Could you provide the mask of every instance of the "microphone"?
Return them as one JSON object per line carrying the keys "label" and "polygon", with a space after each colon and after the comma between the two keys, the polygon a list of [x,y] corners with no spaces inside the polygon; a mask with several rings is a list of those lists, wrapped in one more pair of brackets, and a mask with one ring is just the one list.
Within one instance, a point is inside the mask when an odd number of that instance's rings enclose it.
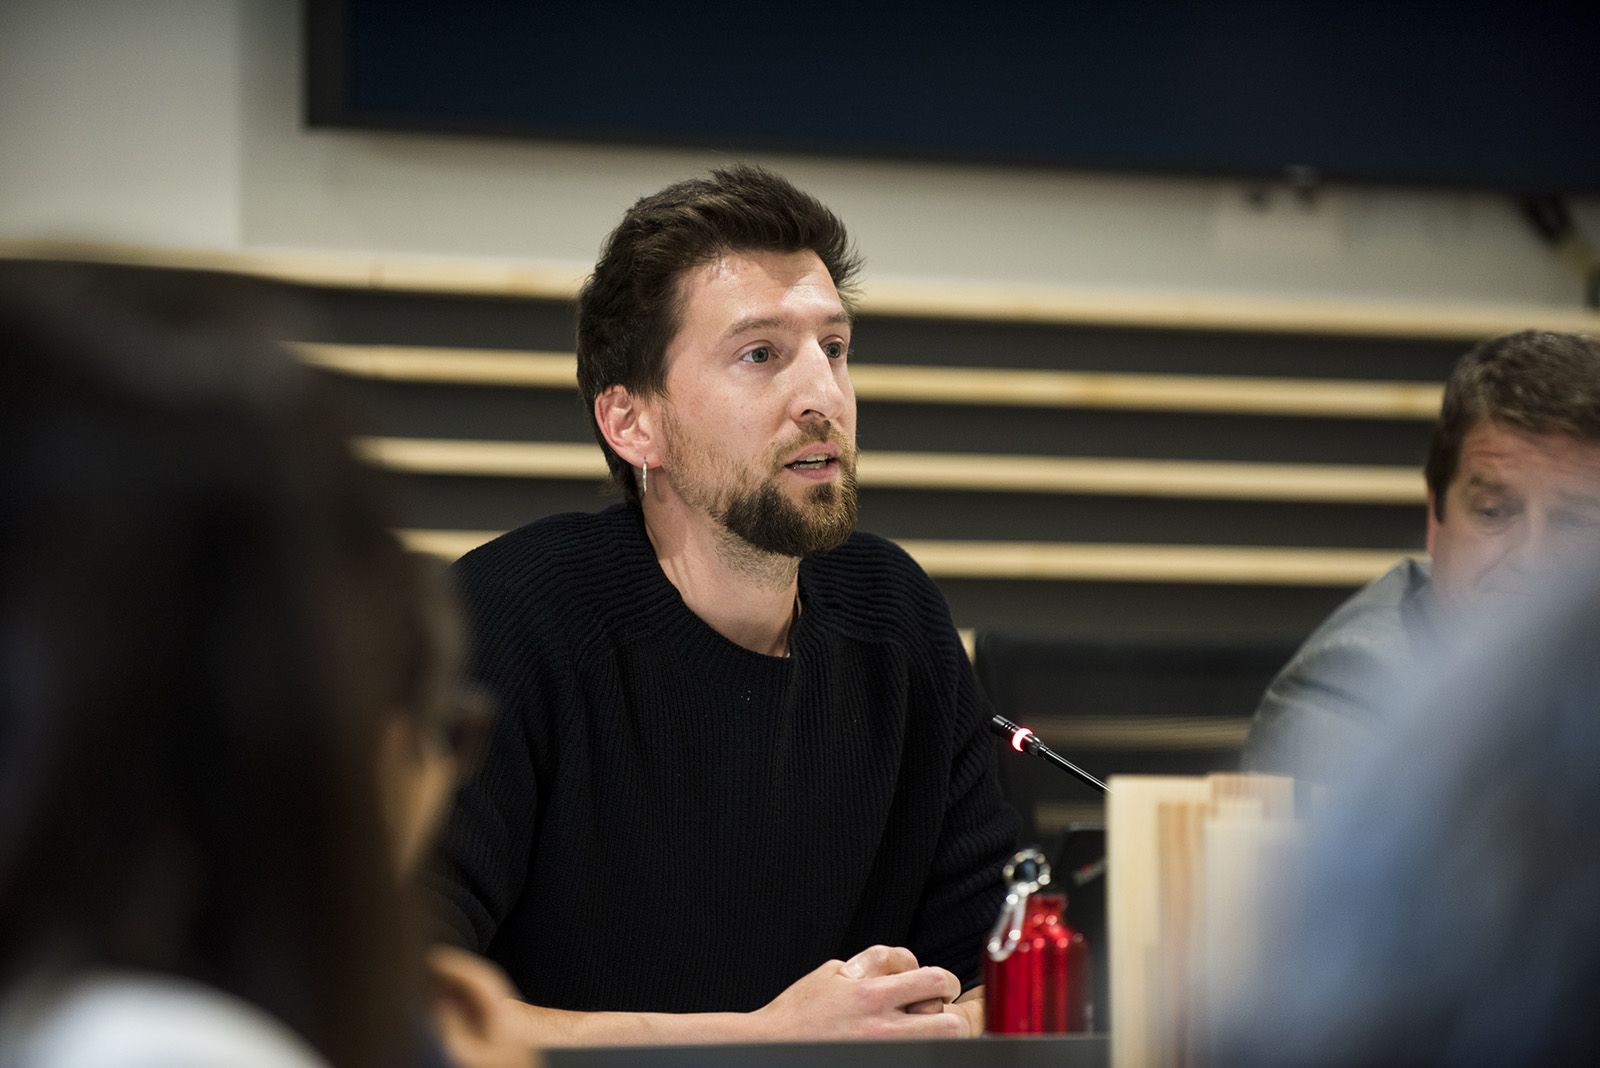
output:
{"label": "microphone", "polygon": [[998,734],[1007,738],[1012,748],[1018,752],[1038,757],[1070,773],[1086,784],[1103,793],[1107,792],[1107,784],[1060,755],[1044,744],[1030,728],[1018,725],[996,713],[991,720],[991,727]]}

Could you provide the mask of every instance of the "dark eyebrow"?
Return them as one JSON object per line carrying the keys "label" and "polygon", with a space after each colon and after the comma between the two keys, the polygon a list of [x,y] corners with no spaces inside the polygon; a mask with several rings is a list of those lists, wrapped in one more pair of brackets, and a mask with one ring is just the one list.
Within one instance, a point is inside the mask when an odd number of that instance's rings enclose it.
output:
{"label": "dark eyebrow", "polygon": [[[739,320],[732,324],[724,334],[724,338],[729,338],[749,331],[770,329],[795,325],[793,320],[784,317],[770,316],[757,316]],[[851,321],[849,316],[842,311],[825,319],[823,325],[849,325]]]}
{"label": "dark eyebrow", "polygon": [[1503,482],[1494,480],[1482,475],[1472,475],[1463,488],[1484,490],[1492,493],[1507,494],[1507,488]]}

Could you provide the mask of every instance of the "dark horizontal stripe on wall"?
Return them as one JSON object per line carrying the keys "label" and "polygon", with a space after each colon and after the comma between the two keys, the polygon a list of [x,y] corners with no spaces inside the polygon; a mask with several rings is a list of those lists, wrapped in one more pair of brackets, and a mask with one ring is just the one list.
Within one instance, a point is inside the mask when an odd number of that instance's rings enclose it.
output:
{"label": "dark horizontal stripe on wall", "polygon": [[573,351],[575,334],[574,306],[571,302],[527,299],[348,289],[299,287],[299,291],[314,311],[311,334],[294,340],[360,344],[399,344],[500,349]]}
{"label": "dark horizontal stripe on wall", "polygon": [[890,363],[1118,372],[1441,381],[1469,345],[1456,341],[1323,336],[951,320],[865,319],[855,328],[852,344],[858,359]]}
{"label": "dark horizontal stripe on wall", "polygon": [[496,386],[459,386],[338,376],[346,393],[359,401],[362,433],[396,437],[594,443],[597,458],[601,451],[594,437],[591,420],[576,390]]}
{"label": "dark horizontal stripe on wall", "polygon": [[1431,428],[1413,421],[1326,419],[1297,417],[1216,415],[1200,413],[1004,408],[911,404],[863,403],[859,407],[858,438],[867,447],[909,451],[950,450],[950,442],[960,442],[961,451],[1006,454],[1281,462],[1422,465]]}
{"label": "dark horizontal stripe on wall", "polygon": [[947,492],[864,486],[860,492],[860,527],[894,539],[993,540],[1322,547],[1374,549],[1421,549],[1427,517],[1421,505],[1372,505],[973,492],[953,495]]}
{"label": "dark horizontal stripe on wall", "polygon": [[1219,638],[1236,637],[1251,640],[1300,641],[1353,592],[1354,588],[1135,583],[1069,582],[946,578],[939,580],[958,626],[978,628],[1033,629],[1046,632],[1095,636],[1111,628],[1121,632],[1144,635],[1187,635],[1200,629]]}
{"label": "dark horizontal stripe on wall", "polygon": [[[989,540],[1108,543],[1253,545],[1371,549],[1421,549],[1426,516],[1420,506],[1336,504],[974,492],[951,493],[931,490],[863,487],[860,499],[860,528],[894,539]],[[394,476],[407,501],[402,526],[425,529],[505,530],[554,512],[597,509],[610,501],[599,480],[405,474]]]}
{"label": "dark horizontal stripe on wall", "polygon": [[474,477],[442,475],[397,474],[390,477],[399,488],[404,507],[400,525],[408,528],[501,531],[515,528],[545,516],[574,511],[597,511],[621,499],[605,482],[599,480]]}

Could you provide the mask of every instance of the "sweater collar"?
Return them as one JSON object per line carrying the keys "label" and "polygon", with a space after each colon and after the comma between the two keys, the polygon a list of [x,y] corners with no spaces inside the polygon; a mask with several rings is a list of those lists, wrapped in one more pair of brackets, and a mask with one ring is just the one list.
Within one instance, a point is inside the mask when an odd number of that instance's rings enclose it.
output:
{"label": "sweater collar", "polygon": [[697,659],[746,660],[751,664],[781,667],[805,656],[813,626],[815,604],[809,599],[806,560],[801,563],[796,597],[805,609],[797,613],[789,634],[789,657],[772,656],[748,650],[719,633],[686,606],[681,594],[662,570],[647,532],[642,509],[631,503],[620,503],[602,512],[612,543],[620,581],[634,594],[634,608],[628,615],[628,632],[638,636],[666,637],[684,653]]}

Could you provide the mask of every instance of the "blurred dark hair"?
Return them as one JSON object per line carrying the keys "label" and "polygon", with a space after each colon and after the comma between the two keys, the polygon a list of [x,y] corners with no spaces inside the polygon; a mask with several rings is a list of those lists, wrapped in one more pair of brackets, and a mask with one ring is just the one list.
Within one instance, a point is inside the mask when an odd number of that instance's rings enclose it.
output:
{"label": "blurred dark hair", "polygon": [[[619,384],[640,395],[659,394],[665,385],[665,352],[680,324],[682,309],[679,281],[687,270],[734,252],[815,252],[828,272],[847,311],[852,308],[855,277],[861,265],[842,222],[828,208],[778,175],[754,166],[738,165],[713,171],[709,177],[683,181],[636,202],[605,241],[600,258],[578,297],[577,350],[579,392],[593,421],[595,397],[611,386]],[[613,479],[632,501],[638,497],[631,468],[611,450],[597,424],[593,425]]]}
{"label": "blurred dark hair", "polygon": [[1460,450],[1466,434],[1480,422],[1491,421],[1536,434],[1563,434],[1591,442],[1600,441],[1600,341],[1580,335],[1530,330],[1490,339],[1470,350],[1456,365],[1446,383],[1440,419],[1435,428],[1425,466],[1426,484],[1433,494],[1435,518],[1443,520],[1446,493],[1458,467]]}
{"label": "blurred dark hair", "polygon": [[190,978],[253,1002],[288,1024],[337,1065],[382,1061],[415,1032],[419,975],[412,921],[394,873],[375,783],[379,730],[405,659],[402,627],[416,587],[370,474],[354,458],[323,379],[265,340],[260,286],[216,277],[141,277],[99,268],[52,266],[0,274],[0,362],[7,384],[0,410],[0,975],[7,985],[32,974],[96,967],[152,970]]}

